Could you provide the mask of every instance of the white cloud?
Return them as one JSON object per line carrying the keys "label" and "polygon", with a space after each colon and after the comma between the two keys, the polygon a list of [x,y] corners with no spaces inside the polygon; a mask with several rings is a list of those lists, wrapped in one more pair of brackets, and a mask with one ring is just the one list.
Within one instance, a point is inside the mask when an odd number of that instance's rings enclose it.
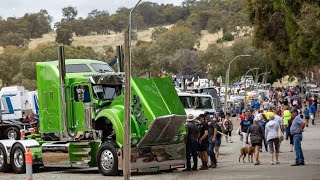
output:
{"label": "white cloud", "polygon": [[[118,8],[123,7],[132,7],[139,1],[135,0],[0,0],[1,5],[0,8],[0,14],[3,18],[12,17],[21,17],[26,13],[30,13],[37,12],[41,9],[46,9],[50,15],[54,17],[54,21],[60,21],[62,15],[62,11],[61,13],[62,8],[70,5],[76,7],[78,11],[78,16],[86,17],[85,16],[94,9],[102,10],[106,10],[111,13],[114,13]],[[183,0],[148,0],[154,2],[159,3],[180,5]]]}

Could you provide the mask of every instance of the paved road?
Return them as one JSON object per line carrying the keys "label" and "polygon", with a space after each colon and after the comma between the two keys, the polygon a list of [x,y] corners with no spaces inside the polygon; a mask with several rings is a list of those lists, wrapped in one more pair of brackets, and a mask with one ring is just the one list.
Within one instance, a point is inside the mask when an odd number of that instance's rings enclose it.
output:
{"label": "paved road", "polygon": [[[260,157],[262,165],[256,166],[250,163],[238,163],[239,150],[241,143],[238,136],[234,133],[234,143],[226,143],[226,141],[222,141],[221,154],[219,158],[218,168],[204,171],[190,172],[175,171],[170,173],[142,174],[132,176],[132,179],[142,180],[157,179],[193,179],[208,179],[243,180],[272,179],[283,180],[287,179],[294,180],[320,180],[320,121],[318,121],[318,125],[306,128],[302,145],[304,152],[306,164],[305,166],[291,167],[290,164],[294,162],[294,153],[290,152],[289,144],[287,140],[282,144],[280,157],[281,165],[270,165],[269,155],[267,152],[263,152]],[[41,180],[86,180],[93,179],[97,180],[102,179],[122,179],[122,177],[105,177],[101,176],[96,168],[86,169],[49,168],[44,172],[34,174],[34,179]],[[13,179],[25,179],[24,175],[8,174],[0,173],[0,180]]]}

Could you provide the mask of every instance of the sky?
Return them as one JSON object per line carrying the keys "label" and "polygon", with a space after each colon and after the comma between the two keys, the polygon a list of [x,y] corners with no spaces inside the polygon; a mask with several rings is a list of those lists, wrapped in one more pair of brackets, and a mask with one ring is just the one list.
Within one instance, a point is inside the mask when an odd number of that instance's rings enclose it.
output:
{"label": "sky", "polygon": [[[40,9],[46,9],[51,16],[53,16],[53,22],[59,21],[62,17],[62,7],[72,6],[77,8],[78,12],[78,17],[86,17],[88,13],[95,9],[102,10],[106,10],[111,14],[115,12],[118,8],[122,7],[126,7],[130,8],[134,6],[139,0],[0,0],[0,16],[4,18],[11,17],[20,17],[27,13],[39,12]],[[159,4],[168,4],[181,5],[183,0],[142,0],[142,2],[146,1],[150,1],[155,2]]]}

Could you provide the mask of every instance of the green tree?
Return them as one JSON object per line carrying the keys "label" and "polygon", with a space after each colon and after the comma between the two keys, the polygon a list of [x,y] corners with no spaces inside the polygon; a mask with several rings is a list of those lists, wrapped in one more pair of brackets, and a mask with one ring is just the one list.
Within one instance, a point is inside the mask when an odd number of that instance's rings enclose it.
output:
{"label": "green tree", "polygon": [[154,44],[154,48],[157,53],[169,54],[173,54],[176,50],[183,49],[193,49],[198,43],[198,37],[196,34],[195,35],[191,29],[184,27],[175,27],[161,34],[160,35],[158,39]]}
{"label": "green tree", "polygon": [[27,42],[27,40],[25,39],[23,34],[15,33],[9,32],[11,33],[8,33],[0,35],[0,46],[4,46],[5,47],[11,45],[18,46],[25,45]]}
{"label": "green tree", "polygon": [[75,20],[76,16],[77,16],[78,12],[76,8],[77,7],[67,6],[69,7],[64,7],[62,10],[63,17],[65,17],[65,21],[66,20],[70,22],[74,20]]}
{"label": "green tree", "polygon": [[71,45],[71,44],[73,41],[73,34],[71,24],[69,22],[65,22],[61,21],[63,22],[56,23],[56,31],[57,35],[55,40],[56,40],[57,43],[60,43],[66,45]]}
{"label": "green tree", "polygon": [[[280,77],[287,74],[299,76],[303,76],[305,69],[310,69],[311,67],[320,63],[319,50],[320,35],[318,33],[314,36],[308,33],[305,25],[307,21],[309,24],[306,26],[314,29],[315,26],[319,27],[317,24],[319,17],[319,2],[306,0],[287,1],[277,0],[273,2],[246,0],[246,8],[251,21],[255,28],[255,43],[257,47],[266,48],[269,55],[269,59],[272,64],[272,71]],[[310,22],[310,18],[315,18],[314,21]]]}
{"label": "green tree", "polygon": [[13,82],[11,81],[12,77],[13,77],[19,72],[21,55],[24,50],[23,48],[19,48],[14,46],[7,46],[2,54],[0,54],[0,67],[1,65],[0,71],[0,75],[2,82],[3,86],[8,86],[13,85]]}
{"label": "green tree", "polygon": [[116,32],[122,32],[128,25],[128,19],[130,11],[128,8],[122,7],[117,10],[116,13],[111,16],[112,27],[115,29],[112,29]]}

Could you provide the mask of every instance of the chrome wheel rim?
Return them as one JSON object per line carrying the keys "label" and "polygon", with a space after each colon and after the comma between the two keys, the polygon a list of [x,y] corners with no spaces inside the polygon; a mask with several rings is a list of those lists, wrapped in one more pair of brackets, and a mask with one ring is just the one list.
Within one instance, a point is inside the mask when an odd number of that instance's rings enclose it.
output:
{"label": "chrome wheel rim", "polygon": [[4,153],[1,149],[0,151],[0,167],[3,167],[4,165]]}
{"label": "chrome wheel rim", "polygon": [[23,153],[21,149],[17,149],[14,153],[14,163],[17,168],[21,168],[23,166],[24,158]]}
{"label": "chrome wheel rim", "polygon": [[7,135],[9,139],[13,139],[13,140],[17,138],[17,134],[15,130],[9,130],[7,134]]}
{"label": "chrome wheel rim", "polygon": [[103,168],[103,169],[107,170],[111,170],[113,168],[114,164],[114,157],[113,153],[109,150],[104,150],[101,154],[101,165]]}

